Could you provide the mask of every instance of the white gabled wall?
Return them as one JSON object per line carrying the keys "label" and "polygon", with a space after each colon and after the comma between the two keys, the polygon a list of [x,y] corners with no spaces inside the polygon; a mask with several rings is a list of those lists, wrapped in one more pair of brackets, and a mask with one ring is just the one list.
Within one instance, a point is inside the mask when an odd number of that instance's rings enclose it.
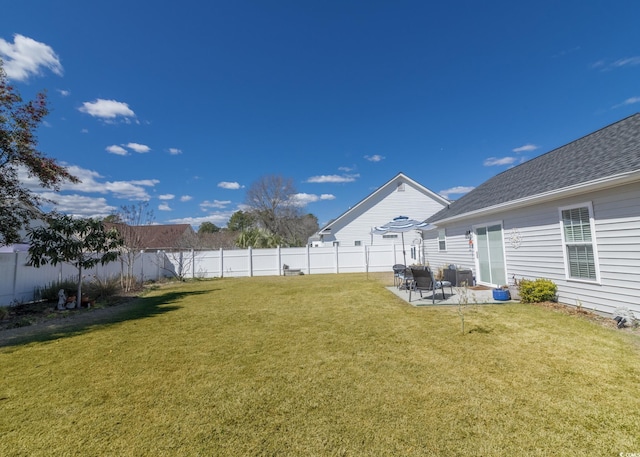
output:
{"label": "white gabled wall", "polygon": [[[356,241],[361,241],[363,245],[388,245],[401,243],[401,238],[399,234],[397,239],[384,238],[379,235],[371,235],[370,233],[373,227],[383,225],[398,216],[404,216],[421,221],[426,219],[442,209],[444,204],[408,182],[400,179],[396,182],[404,182],[404,191],[397,191],[398,186],[395,182],[382,192],[365,200],[342,220],[338,220],[331,225],[331,233],[340,244],[340,246],[354,246]],[[418,232],[407,232],[405,236],[405,243],[408,247],[412,240],[421,238]]]}
{"label": "white gabled wall", "polygon": [[[440,225],[447,231],[447,252],[438,252],[437,231],[425,232],[425,251],[427,260],[434,267],[452,263],[469,266],[470,261],[475,263],[463,234],[474,225],[480,225],[489,221],[502,220],[503,224],[507,270],[507,277],[532,279],[549,278],[557,284],[559,302],[571,305],[580,305],[589,309],[610,313],[623,306],[632,309],[640,318],[640,182],[629,185],[598,191],[517,210],[491,215],[484,219],[479,217],[462,223]],[[592,202],[595,224],[595,231],[601,280],[599,284],[566,279],[563,249],[558,207]],[[513,234],[519,237],[520,244],[510,242]]]}

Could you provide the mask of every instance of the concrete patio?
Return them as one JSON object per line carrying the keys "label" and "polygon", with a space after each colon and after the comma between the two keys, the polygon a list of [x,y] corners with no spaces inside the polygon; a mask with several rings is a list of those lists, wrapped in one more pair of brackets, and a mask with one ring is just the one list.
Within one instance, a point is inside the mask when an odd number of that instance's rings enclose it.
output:
{"label": "concrete patio", "polygon": [[[428,306],[443,306],[458,305],[460,300],[460,288],[453,287],[453,296],[449,287],[445,287],[445,297],[443,300],[441,290],[437,291],[434,304],[432,297],[432,292],[423,292],[420,298],[420,292],[414,291],[411,294],[411,300],[409,303],[409,291],[394,286],[386,288],[390,291],[413,306],[419,307]],[[469,304],[477,303],[478,304],[504,304],[516,301],[510,300],[506,301],[493,299],[493,289],[476,286],[468,289],[468,296]]]}

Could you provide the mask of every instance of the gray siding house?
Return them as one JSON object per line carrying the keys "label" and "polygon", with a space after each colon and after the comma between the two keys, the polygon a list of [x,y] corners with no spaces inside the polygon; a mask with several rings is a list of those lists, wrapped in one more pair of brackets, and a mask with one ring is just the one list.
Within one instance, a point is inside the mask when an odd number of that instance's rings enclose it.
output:
{"label": "gray siding house", "polygon": [[559,302],[610,313],[623,306],[640,314],[640,114],[636,114],[496,175],[428,219],[438,229],[423,233],[425,256],[432,267],[454,264],[474,269],[477,284],[492,286],[508,284],[514,277],[527,279],[548,278],[557,284]]}

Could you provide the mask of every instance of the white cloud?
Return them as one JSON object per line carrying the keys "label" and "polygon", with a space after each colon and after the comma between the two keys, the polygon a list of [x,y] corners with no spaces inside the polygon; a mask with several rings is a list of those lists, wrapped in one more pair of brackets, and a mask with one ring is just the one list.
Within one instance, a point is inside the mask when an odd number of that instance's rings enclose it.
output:
{"label": "white cloud", "polygon": [[524,152],[530,152],[539,149],[539,146],[532,144],[525,144],[525,145],[513,149],[512,151],[517,153]]}
{"label": "white cloud", "polygon": [[591,68],[595,69],[599,69],[601,71],[611,71],[615,69],[640,65],[640,56],[634,56],[632,57],[623,58],[612,62],[609,62],[605,60],[600,60],[592,64]]}
{"label": "white cloud", "polygon": [[172,210],[168,204],[169,203],[160,203],[162,204],[158,205],[158,210],[163,211],[172,211]]}
{"label": "white cloud", "polygon": [[221,209],[226,207],[227,206],[232,202],[230,201],[226,201],[214,200],[213,202],[207,201],[202,202],[199,206],[203,211],[207,209],[208,208],[217,208]]}
{"label": "white cloud", "polygon": [[104,194],[111,193],[118,198],[123,198],[133,200],[149,200],[150,197],[145,188],[148,187],[153,187],[160,182],[154,179],[126,181],[101,181],[102,176],[99,173],[76,166],[68,166],[67,169],[73,175],[79,178],[81,182],[77,184],[69,183],[64,183],[61,187],[61,191],[70,191],[90,193],[100,193]]}
{"label": "white cloud", "polygon": [[467,193],[474,189],[474,187],[464,186],[458,186],[451,188],[440,191],[439,194],[443,197],[449,199],[450,195],[458,195]]}
{"label": "white cloud", "polygon": [[243,186],[236,182],[228,182],[222,181],[217,184],[218,187],[231,190],[236,190],[242,188]]}
{"label": "white cloud", "polygon": [[510,165],[516,162],[518,159],[514,157],[507,157],[499,158],[491,157],[484,160],[483,165],[486,166],[491,166]]}
{"label": "white cloud", "polygon": [[58,89],[58,93],[59,92],[61,96],[66,97],[70,95],[70,91],[61,89]]}
{"label": "white cloud", "polygon": [[341,183],[354,182],[361,175],[357,174],[351,175],[326,175],[312,176],[305,181],[308,183]]}
{"label": "white cloud", "polygon": [[124,146],[138,153],[146,153],[152,150],[149,146],[137,143],[129,143]]}
{"label": "white cloud", "polygon": [[350,167],[342,166],[344,167],[339,167],[338,170],[343,172],[348,173],[354,170],[356,168]]}
{"label": "white cloud", "polygon": [[106,151],[113,154],[124,156],[128,155],[128,152],[123,147],[116,145],[111,145],[106,148]]}
{"label": "white cloud", "polygon": [[182,154],[182,150],[177,148],[169,148],[168,151],[171,155],[177,155]]}
{"label": "white cloud", "polygon": [[105,217],[115,212],[117,208],[108,204],[105,198],[101,197],[96,198],[74,194],[72,195],[64,195],[52,192],[46,192],[39,195],[54,202],[52,206],[56,211],[78,217],[89,217],[100,218]]}
{"label": "white cloud", "polygon": [[161,200],[171,200],[175,198],[175,195],[171,194],[163,194],[158,196],[158,198]]}
{"label": "white cloud", "polygon": [[19,34],[15,34],[13,43],[8,42],[0,38],[0,57],[4,62],[4,69],[9,79],[19,81],[24,81],[33,75],[40,75],[42,67],[48,68],[54,73],[60,76],[63,74],[63,68],[57,55],[50,46]]}
{"label": "white cloud", "polygon": [[323,194],[319,196],[315,194],[297,193],[292,198],[292,205],[294,206],[303,207],[310,203],[313,203],[322,200],[331,200],[335,199],[335,196],[331,194]]}
{"label": "white cloud", "polygon": [[97,99],[93,102],[84,102],[82,107],[79,108],[79,111],[84,112],[94,117],[105,119],[114,119],[119,116],[122,116],[126,118],[131,117],[135,117],[135,113],[130,109],[127,103],[111,100]]}
{"label": "white cloud", "polygon": [[640,65],[640,56],[635,56],[633,57],[620,59],[614,62],[613,62],[612,66],[615,67],[620,67],[631,66]]}
{"label": "white cloud", "polygon": [[42,188],[36,178],[29,175],[25,168],[18,168],[18,178],[28,189],[44,197],[58,202],[57,209],[66,213],[87,217],[104,217],[112,213],[116,208],[107,204],[105,198],[79,195],[80,194],[108,194],[115,198],[137,201],[141,200],[145,201],[151,198],[146,189],[154,187],[160,182],[154,179],[125,181],[103,181],[103,177],[97,172],[76,166],[69,166],[62,163],[72,175],[76,176],[82,182],[76,183],[63,183],[60,187],[60,192],[55,193]]}
{"label": "white cloud", "polygon": [[633,104],[640,103],[640,97],[631,97],[625,100],[621,103],[613,106],[612,108],[619,108],[625,106],[631,105]]}
{"label": "white cloud", "polygon": [[200,217],[189,217],[185,218],[173,219],[166,222],[177,224],[189,224],[193,226],[198,226],[205,222],[211,222],[215,224],[220,227],[227,225],[229,219],[233,213],[231,212],[215,212],[208,215]]}
{"label": "white cloud", "polygon": [[180,197],[180,201],[183,202],[187,202],[193,199],[193,197],[189,195],[184,195]]}
{"label": "white cloud", "polygon": [[372,162],[379,162],[385,159],[386,158],[382,156],[377,154],[372,156],[366,155],[364,157],[365,159]]}

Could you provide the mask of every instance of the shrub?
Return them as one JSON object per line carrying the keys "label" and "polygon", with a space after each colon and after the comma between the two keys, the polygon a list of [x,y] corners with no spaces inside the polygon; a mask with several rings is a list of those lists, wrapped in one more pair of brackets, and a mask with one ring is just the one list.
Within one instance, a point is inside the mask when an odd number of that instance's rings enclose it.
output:
{"label": "shrub", "polygon": [[77,282],[70,278],[60,281],[55,281],[42,288],[38,290],[37,295],[39,295],[41,299],[49,301],[58,301],[58,293],[60,289],[64,289],[68,293],[77,289]]}
{"label": "shrub", "polygon": [[[107,299],[117,294],[121,289],[120,282],[117,276],[104,279],[93,276],[90,281],[83,281],[82,288],[83,296],[87,296],[94,300],[97,299]],[[66,291],[68,296],[77,294],[77,282],[72,279],[66,279],[61,281],[55,281],[40,289],[37,292],[41,299],[56,303],[58,299],[58,290],[63,289]]]}
{"label": "shrub", "polygon": [[0,321],[3,320],[8,317],[9,313],[9,310],[4,306],[0,306]]}
{"label": "shrub", "polygon": [[93,299],[107,299],[117,294],[121,289],[120,281],[118,277],[109,277],[104,279],[94,276],[90,282],[83,284],[83,296],[85,295]]}
{"label": "shrub", "polygon": [[556,301],[557,287],[555,283],[548,279],[539,278],[535,280],[521,280],[519,284],[519,290],[521,302],[526,303],[536,303],[548,301]]}

